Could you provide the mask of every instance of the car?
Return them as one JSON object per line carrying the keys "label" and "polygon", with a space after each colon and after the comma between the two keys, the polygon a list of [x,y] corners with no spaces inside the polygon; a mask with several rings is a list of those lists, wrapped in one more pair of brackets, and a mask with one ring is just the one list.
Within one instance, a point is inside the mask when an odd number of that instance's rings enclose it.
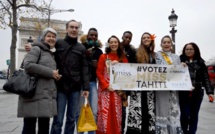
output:
{"label": "car", "polygon": [[215,87],[215,66],[211,65],[212,66],[208,66],[208,70],[209,78],[213,87]]}
{"label": "car", "polygon": [[4,79],[4,77],[1,73],[0,75],[0,79]]}
{"label": "car", "polygon": [[0,79],[7,79],[7,75],[5,75],[0,72]]}
{"label": "car", "polygon": [[7,76],[5,75],[3,75],[3,79],[7,79]]}
{"label": "car", "polygon": [[208,66],[208,72],[210,79],[210,80],[215,78],[215,70],[214,66]]}

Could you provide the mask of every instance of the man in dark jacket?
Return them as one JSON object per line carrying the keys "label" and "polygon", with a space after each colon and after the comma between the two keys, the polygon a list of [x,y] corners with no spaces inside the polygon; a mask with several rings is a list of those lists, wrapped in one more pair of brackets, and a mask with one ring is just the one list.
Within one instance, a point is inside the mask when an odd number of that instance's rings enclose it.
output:
{"label": "man in dark jacket", "polygon": [[62,39],[58,40],[55,46],[56,47],[55,58],[57,65],[58,70],[59,68],[59,74],[63,74],[61,80],[57,81],[57,87],[58,91],[57,96],[57,105],[58,115],[54,118],[51,131],[51,134],[61,134],[64,116],[65,110],[67,105],[67,113],[66,118],[67,116],[64,132],[64,134],[72,134],[74,133],[76,114],[78,109],[79,99],[81,91],[81,89],[83,89],[82,96],[87,97],[88,97],[89,91],[89,82],[88,65],[86,57],[86,51],[85,46],[77,42],[78,38],[79,28],[79,23],[74,20],[70,20],[66,25],[66,29],[67,33],[65,39],[61,40]]}
{"label": "man in dark jacket", "polygon": [[123,34],[122,38],[122,42],[121,42],[124,48],[124,50],[126,54],[127,60],[128,58],[129,63],[136,63],[136,50],[130,43],[132,39],[132,33],[129,31],[125,31]]}
{"label": "man in dark jacket", "polygon": [[[135,49],[130,43],[132,39],[132,33],[129,31],[125,31],[123,34],[122,38],[122,42],[121,42],[124,48],[125,53],[129,63],[136,63],[136,51]],[[124,134],[125,125],[126,113],[126,105],[123,105],[122,110],[122,134]],[[126,92],[124,99],[127,101],[127,95],[129,95],[129,92]]]}
{"label": "man in dark jacket", "polygon": [[[86,54],[87,59],[89,68],[90,82],[89,99],[89,100],[92,110],[94,117],[95,120],[97,120],[97,115],[98,99],[97,82],[96,83],[97,79],[96,72],[97,62],[101,54],[103,53],[101,49],[100,50],[101,44],[98,39],[98,33],[97,29],[93,28],[90,28],[88,32],[87,36],[84,37],[87,39],[83,39],[82,42],[86,49],[87,49]],[[96,132],[92,131],[87,134],[96,134],[94,133]]]}
{"label": "man in dark jacket", "polygon": [[[57,91],[58,89],[57,98],[57,107],[58,115],[55,117],[52,125],[51,134],[61,134],[64,116],[66,106],[67,104],[67,118],[64,132],[65,134],[69,134],[74,133],[75,123],[76,114],[78,109],[79,100],[81,89],[83,89],[82,96],[87,97],[88,97],[89,93],[89,82],[88,63],[86,57],[86,51],[85,47],[81,44],[77,42],[78,35],[79,31],[79,24],[76,20],[71,20],[66,24],[66,28],[67,32],[65,39],[61,40],[62,39],[58,40],[55,46],[56,50],[55,55],[55,61],[56,61],[59,72],[62,76],[62,78],[58,81],[57,82]],[[31,45],[29,44],[25,44],[25,49],[27,52],[31,50]]]}

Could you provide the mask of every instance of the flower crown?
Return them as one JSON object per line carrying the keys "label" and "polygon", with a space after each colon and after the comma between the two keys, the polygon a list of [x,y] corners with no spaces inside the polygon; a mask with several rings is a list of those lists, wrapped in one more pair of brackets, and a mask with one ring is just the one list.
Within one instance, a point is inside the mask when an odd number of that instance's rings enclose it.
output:
{"label": "flower crown", "polygon": [[155,40],[156,37],[155,34],[153,34],[150,36],[151,40]]}

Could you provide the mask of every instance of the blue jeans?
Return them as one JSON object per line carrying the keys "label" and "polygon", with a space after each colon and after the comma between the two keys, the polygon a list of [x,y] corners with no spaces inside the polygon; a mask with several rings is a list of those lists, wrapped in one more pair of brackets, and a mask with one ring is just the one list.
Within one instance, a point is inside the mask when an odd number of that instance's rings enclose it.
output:
{"label": "blue jeans", "polygon": [[72,134],[74,133],[75,125],[76,114],[78,109],[79,100],[80,96],[80,91],[75,91],[68,94],[64,93],[59,91],[57,94],[57,105],[58,115],[54,117],[54,118],[51,130],[51,134],[61,134],[63,123],[65,111],[66,105],[67,105],[66,123],[64,131],[64,134]]}
{"label": "blue jeans", "polygon": [[201,105],[203,99],[203,95],[204,95],[202,92],[202,97],[198,97],[194,96],[188,98],[184,97],[181,97],[181,99],[179,99],[181,114],[180,120],[181,122],[181,126],[184,133],[185,134],[196,134],[198,122],[198,116]]}
{"label": "blue jeans", "polygon": [[[97,118],[98,104],[98,94],[97,85],[96,81],[92,81],[94,82],[90,82],[89,98],[90,105],[94,116],[94,118],[97,123]],[[95,131],[89,131],[88,134],[95,134]],[[85,134],[83,133],[77,133],[80,134]],[[78,112],[78,116],[79,114],[81,112]],[[83,99],[82,102],[84,102]]]}

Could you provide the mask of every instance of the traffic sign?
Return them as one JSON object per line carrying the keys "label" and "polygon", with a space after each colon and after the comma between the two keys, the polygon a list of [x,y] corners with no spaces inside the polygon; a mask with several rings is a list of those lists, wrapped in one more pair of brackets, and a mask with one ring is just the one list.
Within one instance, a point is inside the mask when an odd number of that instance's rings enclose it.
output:
{"label": "traffic sign", "polygon": [[10,60],[8,60],[10,59],[6,60],[6,63],[9,67],[10,63]]}

